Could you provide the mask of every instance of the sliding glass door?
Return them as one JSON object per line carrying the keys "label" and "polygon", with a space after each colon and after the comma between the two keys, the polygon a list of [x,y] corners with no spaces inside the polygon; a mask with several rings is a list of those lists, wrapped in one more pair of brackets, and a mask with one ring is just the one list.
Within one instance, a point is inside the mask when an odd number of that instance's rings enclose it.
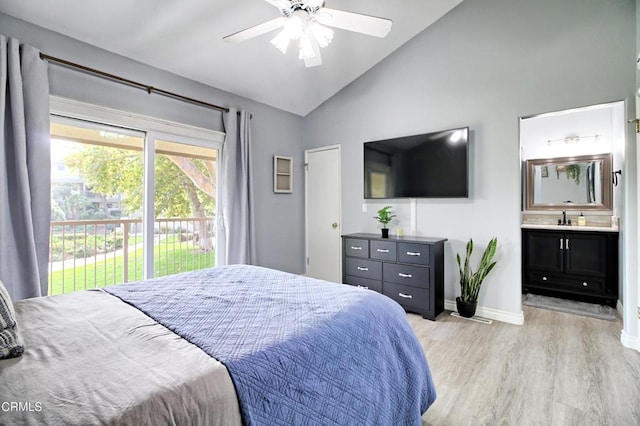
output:
{"label": "sliding glass door", "polygon": [[170,135],[123,128],[82,120],[53,116],[51,128],[51,185],[52,211],[49,274],[49,294],[53,295],[215,266],[216,260],[215,212],[216,208],[218,149],[209,147],[201,141]]}
{"label": "sliding glass door", "polygon": [[154,275],[158,276],[215,266],[215,221],[217,178],[217,150],[159,139],[155,143],[155,189],[154,193],[155,225],[154,233],[156,237],[154,261]]}

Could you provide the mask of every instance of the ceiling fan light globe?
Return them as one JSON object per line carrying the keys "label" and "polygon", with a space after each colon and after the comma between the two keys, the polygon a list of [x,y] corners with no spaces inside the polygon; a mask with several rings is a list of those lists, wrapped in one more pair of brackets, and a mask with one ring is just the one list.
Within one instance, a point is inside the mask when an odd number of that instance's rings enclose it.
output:
{"label": "ceiling fan light globe", "polygon": [[310,39],[309,35],[305,34],[300,38],[299,47],[299,59],[305,60],[310,59],[316,56]]}
{"label": "ceiling fan light globe", "polygon": [[313,35],[317,42],[320,47],[324,48],[328,46],[331,42],[333,38],[334,34],[333,30],[322,25],[315,21],[313,21],[309,26],[310,31]]}
{"label": "ceiling fan light globe", "polygon": [[296,40],[300,38],[304,31],[304,24],[301,18],[297,15],[292,15],[294,16],[289,17],[285,23],[283,29],[283,33],[285,33],[288,38],[292,40]]}
{"label": "ceiling fan light globe", "polygon": [[290,40],[290,39],[287,35],[283,29],[276,37],[274,37],[271,41],[271,43],[279,50],[284,54],[286,54]]}

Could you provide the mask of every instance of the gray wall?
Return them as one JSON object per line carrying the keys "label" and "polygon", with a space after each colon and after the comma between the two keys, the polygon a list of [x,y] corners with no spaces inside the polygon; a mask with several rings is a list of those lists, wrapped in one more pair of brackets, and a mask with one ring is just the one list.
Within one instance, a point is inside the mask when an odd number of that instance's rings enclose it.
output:
{"label": "gray wall", "polygon": [[453,300],[458,293],[455,253],[463,251],[465,242],[472,236],[477,246],[484,246],[493,235],[499,239],[498,265],[485,284],[478,301],[481,306],[517,314],[521,311],[520,173],[519,159],[518,117],[573,107],[627,99],[633,109],[635,41],[635,0],[614,1],[586,0],[467,0],[310,114],[304,119],[304,144],[306,149],[332,144],[342,144],[343,228],[344,233],[363,231],[378,232],[371,216],[384,203],[392,204],[399,213],[399,225],[408,230],[411,219],[407,201],[394,200],[376,204],[368,202],[368,213],[362,213],[362,142],[461,126],[471,128],[471,198],[464,200],[417,200],[417,226],[419,235],[449,238],[445,253],[445,297]]}
{"label": "gray wall", "polygon": [[[223,106],[234,106],[248,110],[253,114],[252,137],[255,172],[258,261],[260,265],[300,273],[304,271],[304,193],[300,184],[303,180],[302,118],[298,116],[174,75],[44,29],[0,13],[0,32],[4,35],[18,38],[21,42],[33,45],[45,53],[180,94]],[[156,95],[149,95],[144,91],[108,81],[51,64],[50,69],[51,94],[118,109],[166,119],[215,130],[222,130],[221,113],[215,110],[204,108]],[[292,195],[274,194],[272,183],[273,154],[290,156],[294,158],[296,191]]]}

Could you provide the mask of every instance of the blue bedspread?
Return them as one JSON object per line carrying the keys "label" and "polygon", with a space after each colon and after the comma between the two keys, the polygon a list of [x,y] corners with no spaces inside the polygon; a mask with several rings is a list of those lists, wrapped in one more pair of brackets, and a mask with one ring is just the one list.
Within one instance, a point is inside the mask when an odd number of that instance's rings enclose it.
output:
{"label": "blue bedspread", "polygon": [[421,425],[421,416],[435,399],[435,389],[423,351],[407,321],[405,313],[397,303],[375,292],[252,266],[234,265],[192,272],[106,288],[105,290],[137,308],[223,363],[227,368],[236,388],[244,423],[250,425],[347,424],[380,425]]}

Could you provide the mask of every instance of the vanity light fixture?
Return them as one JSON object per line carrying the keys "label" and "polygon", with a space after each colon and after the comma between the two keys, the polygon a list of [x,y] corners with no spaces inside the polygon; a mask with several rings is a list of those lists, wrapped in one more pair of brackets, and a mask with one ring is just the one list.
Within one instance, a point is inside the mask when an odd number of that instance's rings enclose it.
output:
{"label": "vanity light fixture", "polygon": [[556,142],[562,142],[566,145],[576,144],[580,143],[585,139],[593,139],[597,143],[602,135],[596,134],[594,135],[585,135],[581,136],[575,135],[567,136],[561,139],[548,139],[546,144],[549,148]]}
{"label": "vanity light fixture", "polygon": [[580,142],[580,137],[578,136],[569,136],[564,138],[564,143],[567,144],[576,144]]}

